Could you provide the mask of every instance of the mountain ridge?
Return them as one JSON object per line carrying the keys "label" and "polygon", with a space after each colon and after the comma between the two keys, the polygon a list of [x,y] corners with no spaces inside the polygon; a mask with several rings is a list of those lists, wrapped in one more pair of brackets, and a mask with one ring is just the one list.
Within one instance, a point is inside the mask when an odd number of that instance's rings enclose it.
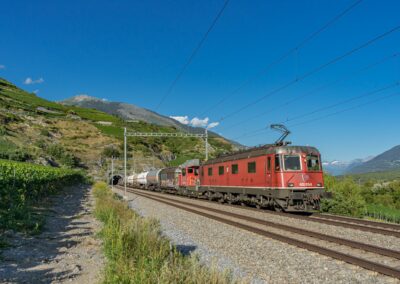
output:
{"label": "mountain ridge", "polygon": [[347,173],[351,173],[353,174],[357,173],[378,172],[385,171],[400,170],[400,145],[397,145],[386,151],[378,155],[372,159],[365,162],[350,169]]}
{"label": "mountain ridge", "polygon": [[[162,126],[171,126],[181,131],[196,134],[200,134],[204,133],[205,129],[201,127],[196,127],[183,124],[174,119],[151,110],[132,104],[123,102],[111,101],[84,94],[82,95],[77,95],[58,102],[64,105],[76,106],[95,109],[110,114],[115,115],[125,120],[137,120]],[[210,137],[217,137],[225,139],[240,149],[246,147],[237,142],[226,138],[210,130],[208,132]]]}

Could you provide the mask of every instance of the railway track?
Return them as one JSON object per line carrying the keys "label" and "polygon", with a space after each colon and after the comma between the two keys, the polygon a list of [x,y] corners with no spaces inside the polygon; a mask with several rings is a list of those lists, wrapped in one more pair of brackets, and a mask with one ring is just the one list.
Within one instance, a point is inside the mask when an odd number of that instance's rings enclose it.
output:
{"label": "railway track", "polygon": [[354,223],[364,225],[377,227],[391,229],[400,231],[400,224],[387,223],[381,222],[372,221],[368,220],[364,220],[355,218],[339,216],[334,215],[322,214],[317,214],[313,213],[312,218],[326,219],[331,220],[349,223]]}
{"label": "railway track", "polygon": [[[308,221],[324,224],[352,229],[367,232],[375,233],[388,236],[392,236],[400,238],[400,225],[388,223],[378,222],[359,219],[347,217],[324,214],[314,214],[310,216],[299,215],[287,213],[271,211],[262,210],[249,207],[244,207],[240,205],[229,204],[223,203],[223,205],[235,208],[241,208],[247,210],[251,210],[259,212],[263,212],[267,214],[277,215],[289,218]],[[215,204],[215,201],[211,201],[204,199],[197,199],[203,202]],[[180,195],[173,195],[178,197],[182,197],[182,201],[185,197]],[[118,187],[122,189],[119,185]]]}
{"label": "railway track", "polygon": [[[361,250],[383,256],[392,258],[397,260],[400,259],[400,252],[362,243],[310,231],[260,219],[209,207],[171,198],[157,194],[130,189],[128,191],[137,195],[174,207],[236,227],[267,237],[283,242],[324,255],[386,275],[400,279],[400,270],[396,268],[354,256],[324,247],[279,234],[247,224],[242,223],[232,219],[236,219],[285,231],[340,245],[349,247],[353,249]],[[215,213],[223,216],[218,216],[210,213]]]}

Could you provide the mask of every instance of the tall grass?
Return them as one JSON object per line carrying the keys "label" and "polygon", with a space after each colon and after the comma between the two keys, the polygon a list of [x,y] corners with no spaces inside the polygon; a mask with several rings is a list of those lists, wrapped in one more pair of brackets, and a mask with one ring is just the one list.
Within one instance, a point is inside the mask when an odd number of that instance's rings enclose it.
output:
{"label": "tall grass", "polygon": [[181,254],[171,245],[168,239],[161,235],[159,223],[155,219],[142,218],[129,208],[126,203],[113,194],[105,183],[97,183],[94,187],[94,192],[96,199],[95,216],[105,224],[100,234],[103,241],[103,246],[107,261],[103,282],[108,283],[232,283],[233,279],[228,272],[221,273],[214,268],[208,268],[200,264],[195,256],[186,257]]}
{"label": "tall grass", "polygon": [[380,220],[388,222],[399,223],[400,223],[400,210],[393,208],[388,207],[383,205],[369,204],[366,208],[365,216],[371,217],[371,218]]}

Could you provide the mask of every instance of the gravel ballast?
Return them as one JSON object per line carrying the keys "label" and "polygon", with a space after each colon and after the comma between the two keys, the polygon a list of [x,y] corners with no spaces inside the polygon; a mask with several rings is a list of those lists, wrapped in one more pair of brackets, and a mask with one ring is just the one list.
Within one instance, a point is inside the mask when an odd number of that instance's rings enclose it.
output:
{"label": "gravel ballast", "polygon": [[[201,261],[207,265],[214,264],[221,270],[230,269],[235,277],[245,279],[252,283],[377,283],[400,283],[397,279],[390,278],[358,267],[264,237],[179,209],[134,194],[128,193],[129,206],[141,215],[158,219],[161,224],[163,233],[184,253],[195,253],[199,255]],[[235,210],[246,211],[250,216],[254,214],[268,214],[224,206],[224,210]],[[221,208],[219,204],[210,204],[211,207]],[[189,202],[200,202],[196,200],[184,199]],[[273,216],[277,218],[285,218],[278,216]],[[318,226],[322,225],[314,223]]]}

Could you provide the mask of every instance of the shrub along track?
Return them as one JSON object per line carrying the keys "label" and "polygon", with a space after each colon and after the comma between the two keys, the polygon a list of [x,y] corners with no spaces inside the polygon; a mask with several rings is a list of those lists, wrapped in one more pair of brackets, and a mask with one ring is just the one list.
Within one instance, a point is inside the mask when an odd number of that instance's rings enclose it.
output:
{"label": "shrub along track", "polygon": [[[265,230],[250,224],[245,224],[232,220],[232,218],[248,222],[259,224],[292,233],[298,234],[320,240],[346,246],[352,249],[358,249],[379,255],[392,258],[396,260],[400,259],[400,252],[375,246],[335,237],[285,225],[247,216],[212,208],[183,201],[170,198],[157,194],[151,193],[151,194],[131,189],[128,189],[128,191],[143,197],[159,202],[199,215],[233,226],[270,238],[280,241],[311,251],[327,256],[389,276],[400,279],[400,270],[396,268],[351,255],[310,243]],[[228,219],[210,213],[220,214],[228,217]]]}

